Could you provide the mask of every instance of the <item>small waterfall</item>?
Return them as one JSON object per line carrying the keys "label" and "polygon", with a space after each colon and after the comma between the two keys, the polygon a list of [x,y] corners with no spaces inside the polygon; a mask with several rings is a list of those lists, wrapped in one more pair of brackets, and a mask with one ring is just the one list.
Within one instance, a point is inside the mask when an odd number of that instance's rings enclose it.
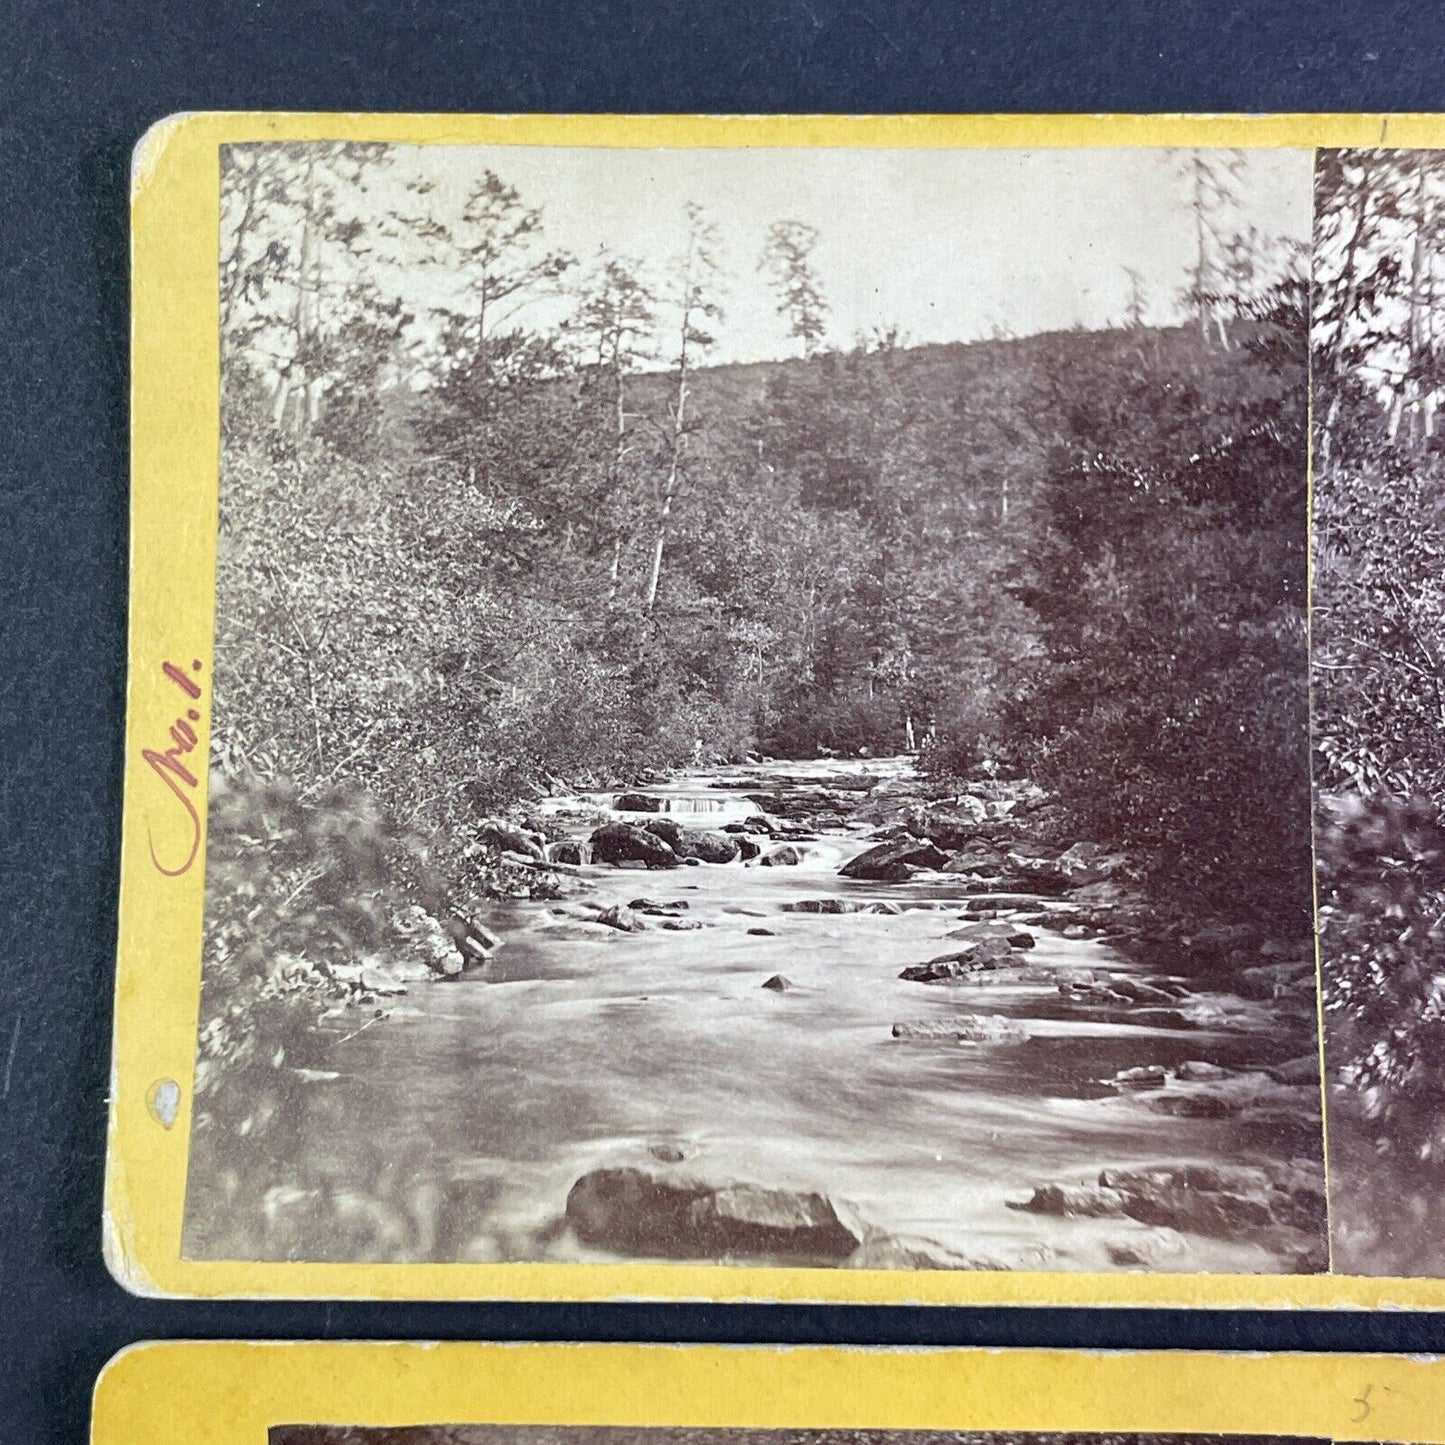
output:
{"label": "small waterfall", "polygon": [[726,822],[740,821],[760,813],[756,804],[735,794],[683,793],[652,792],[639,796],[638,801],[646,801],[650,806],[645,809],[618,808],[617,804],[625,794],[607,799],[606,804],[630,820],[639,820],[652,813],[675,815],[684,826],[714,827]]}
{"label": "small waterfall", "polygon": [[735,799],[712,797],[678,796],[661,798],[661,811],[670,813],[716,815],[737,812]]}

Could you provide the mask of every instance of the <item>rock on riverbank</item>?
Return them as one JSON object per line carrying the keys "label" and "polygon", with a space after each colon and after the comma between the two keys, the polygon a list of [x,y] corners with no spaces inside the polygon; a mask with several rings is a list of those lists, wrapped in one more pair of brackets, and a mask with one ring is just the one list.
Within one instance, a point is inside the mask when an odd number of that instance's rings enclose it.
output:
{"label": "rock on riverbank", "polygon": [[1093,1183],[1044,1185],[1036,1189],[1029,1200],[1010,1204],[1013,1208],[1035,1214],[1129,1220],[1180,1232],[1225,1238],[1247,1237],[1278,1246],[1301,1272],[1324,1269],[1325,1198],[1318,1172],[1308,1165],[1289,1163],[1270,1167],[1220,1166],[1193,1163],[1133,1169],[1104,1168]]}
{"label": "rock on riverbank", "polygon": [[712,1184],[679,1176],[664,1176],[633,1168],[599,1169],[579,1178],[567,1195],[566,1220],[582,1242],[619,1253],[657,1257],[726,1260],[734,1256],[757,1257],[837,1263],[849,1257],[862,1241],[862,1232],[843,1223],[831,1201],[822,1194],[762,1187],[745,1183]]}

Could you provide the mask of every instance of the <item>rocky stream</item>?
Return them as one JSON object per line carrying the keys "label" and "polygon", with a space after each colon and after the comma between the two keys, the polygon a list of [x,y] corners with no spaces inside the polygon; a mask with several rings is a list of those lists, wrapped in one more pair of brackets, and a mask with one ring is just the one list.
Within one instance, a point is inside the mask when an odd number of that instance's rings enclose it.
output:
{"label": "rocky stream", "polygon": [[[382,968],[372,982],[388,1008],[367,1028],[336,1019],[317,1067],[295,1068],[288,1104],[297,1121],[256,1229],[209,1229],[206,1251],[307,1259],[574,1260],[658,1259],[863,1267],[1284,1272],[1325,1268],[1315,977],[1309,942],[1153,916],[1134,887],[1128,861],[1051,830],[1049,806],[1024,785],[989,783],[943,798],[893,759],[739,764],[612,793],[548,798],[538,833],[501,820],[481,830],[480,844],[561,879],[562,898],[494,903],[468,967],[458,958],[437,972]],[[205,1178],[193,1181],[192,1207],[223,1221],[227,1205]]]}

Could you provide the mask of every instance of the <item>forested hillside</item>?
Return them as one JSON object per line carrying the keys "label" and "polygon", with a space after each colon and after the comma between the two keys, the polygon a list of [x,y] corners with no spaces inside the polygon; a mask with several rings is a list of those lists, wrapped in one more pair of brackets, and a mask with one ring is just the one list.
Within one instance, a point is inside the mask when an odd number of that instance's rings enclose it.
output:
{"label": "forested hillside", "polygon": [[671,477],[676,375],[523,367],[494,390],[464,368],[434,391],[356,390],[337,396],[306,429],[276,428],[259,385],[245,376],[229,390],[217,658],[221,759],[302,779],[359,779],[401,817],[444,832],[559,780],[604,783],[702,758],[920,749],[926,767],[943,774],[1027,770],[1061,790],[1089,836],[1155,852],[1159,873],[1218,903],[1269,904],[1299,871],[1279,840],[1304,845],[1302,335],[1296,296],[1282,290],[1224,346],[1190,328],[1063,334],[914,350],[885,342],[786,363],[698,370],[687,378],[684,457]]}

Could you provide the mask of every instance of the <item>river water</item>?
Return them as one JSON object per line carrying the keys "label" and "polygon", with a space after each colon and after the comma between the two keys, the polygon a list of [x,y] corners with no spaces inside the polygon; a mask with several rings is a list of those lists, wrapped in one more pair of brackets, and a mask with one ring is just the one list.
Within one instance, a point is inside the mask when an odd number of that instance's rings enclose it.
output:
{"label": "river water", "polygon": [[[945,941],[968,897],[951,876],[889,886],[840,879],[839,867],[870,844],[865,826],[845,823],[818,839],[798,867],[707,865],[655,872],[583,867],[584,892],[563,901],[498,904],[486,921],[506,941],[485,968],[454,981],[414,985],[384,1019],[333,1048],[327,1068],[298,1085],[297,1178],[339,1180],[373,1196],[408,1191],[410,1218],[423,1179],[431,1213],[405,1253],[443,1259],[608,1259],[578,1243],[561,1219],[569,1188],[586,1171],[619,1164],[826,1194],[890,1236],[930,1240],[982,1266],[1105,1270],[1120,1239],[1160,1235],[1127,1219],[1047,1218],[1013,1209],[1040,1184],[1093,1182],[1101,1167],[1194,1160],[1257,1165],[1311,1149],[1308,1117],[1297,1138],[1238,1119],[1175,1118],[1157,1112],[1145,1094],[1090,1098],[1088,1084],[1125,1068],[1198,1059],[1233,1065],[1270,1053],[1266,1016],[1257,1033],[1166,1030],[1059,1015],[1053,981],[959,988],[901,981],[899,970],[960,946]],[[851,765],[832,762],[724,769],[648,789],[683,821],[715,824],[756,810],[718,785],[763,776],[766,790],[806,787]],[[997,1047],[894,1039],[892,1024],[965,1012],[1027,1018],[1028,1042]],[[1170,1233],[1162,1269],[1244,1272],[1280,1269],[1280,1260],[1261,1242]],[[580,919],[581,908],[640,898],[684,902],[697,931],[624,933]],[[1048,971],[1132,967],[1104,943],[1040,929],[1028,961]],[[344,1235],[279,1228],[267,1251],[312,1258],[345,1257]],[[831,897],[896,902],[901,913],[821,915],[785,911],[787,903]],[[782,993],[760,986],[777,973],[797,987]],[[906,763],[867,763],[871,776],[904,770]]]}

